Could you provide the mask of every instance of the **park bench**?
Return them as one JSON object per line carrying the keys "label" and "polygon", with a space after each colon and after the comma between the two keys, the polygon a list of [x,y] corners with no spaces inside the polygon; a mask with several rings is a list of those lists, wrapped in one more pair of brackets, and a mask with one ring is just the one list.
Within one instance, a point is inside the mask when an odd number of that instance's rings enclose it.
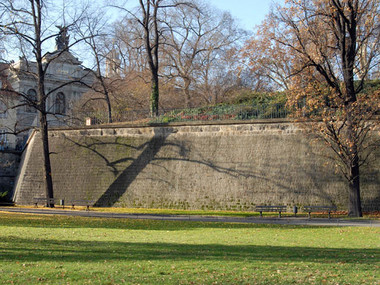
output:
{"label": "park bench", "polygon": [[[34,197],[33,199],[35,207],[37,208],[39,203],[43,203],[46,207],[48,199],[49,198],[43,197]],[[49,200],[51,205],[52,204],[59,204],[64,207],[64,201],[63,199],[51,198]]]}
{"label": "park bench", "polygon": [[333,211],[337,211],[336,206],[303,206],[304,212],[308,212],[308,216],[310,220],[311,218],[311,213],[314,212],[328,212],[328,217],[330,220],[331,216],[331,212]]}
{"label": "park bench", "polygon": [[260,213],[260,217],[262,217],[262,212],[278,212],[279,214],[279,218],[281,218],[281,214],[282,212],[286,212],[287,207],[286,206],[282,206],[276,205],[278,206],[256,206],[256,211]]}
{"label": "park bench", "polygon": [[71,201],[72,209],[76,208],[75,207],[75,205],[80,206],[86,206],[86,211],[89,211],[90,206],[93,206],[94,205],[96,201],[90,200],[83,199],[79,200],[73,200]]}

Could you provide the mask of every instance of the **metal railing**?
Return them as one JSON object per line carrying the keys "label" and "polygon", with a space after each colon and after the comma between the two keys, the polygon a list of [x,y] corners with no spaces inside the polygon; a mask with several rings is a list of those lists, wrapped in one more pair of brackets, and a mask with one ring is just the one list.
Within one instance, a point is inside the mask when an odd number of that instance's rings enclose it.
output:
{"label": "metal railing", "polygon": [[[175,122],[198,121],[238,120],[251,120],[260,119],[283,118],[287,118],[290,113],[284,104],[261,104],[259,105],[225,105],[205,107],[180,109],[161,109],[157,118],[151,118],[149,110],[144,109],[123,111],[113,115],[113,122],[130,122],[142,120],[150,118],[149,124],[150,123],[164,123]],[[94,112],[86,112],[79,115],[83,118],[81,121],[84,125],[87,117],[91,124],[103,124],[108,123],[107,112],[99,111]]]}

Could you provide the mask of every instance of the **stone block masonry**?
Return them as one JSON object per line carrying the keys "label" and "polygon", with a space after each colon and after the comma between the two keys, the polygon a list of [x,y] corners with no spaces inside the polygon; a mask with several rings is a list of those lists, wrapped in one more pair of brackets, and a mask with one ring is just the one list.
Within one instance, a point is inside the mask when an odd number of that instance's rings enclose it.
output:
{"label": "stone block masonry", "polygon": [[18,168],[20,160],[21,154],[17,152],[7,151],[1,151],[0,154],[0,194],[7,192],[9,196],[12,192],[14,185],[15,176],[17,175]]}
{"label": "stone block masonry", "polygon": [[[331,164],[326,164],[325,158],[321,154],[325,151],[323,147],[304,135],[301,128],[296,123],[267,123],[172,126],[144,127],[113,127],[50,131],[51,156],[55,197],[69,201],[83,199],[95,200],[97,206],[223,210],[254,210],[255,205],[335,205],[342,209],[346,209],[347,197],[345,181],[336,174]],[[44,197],[42,168],[41,143],[38,132],[30,142],[23,163],[15,191],[14,199],[17,204],[32,204],[34,197]],[[369,168],[362,168],[362,197],[365,210],[379,210],[380,163],[376,158]]]}

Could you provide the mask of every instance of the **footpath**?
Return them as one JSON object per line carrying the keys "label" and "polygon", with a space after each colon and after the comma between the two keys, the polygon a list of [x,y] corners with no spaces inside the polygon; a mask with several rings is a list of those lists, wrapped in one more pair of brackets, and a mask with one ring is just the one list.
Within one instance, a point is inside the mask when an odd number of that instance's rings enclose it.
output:
{"label": "footpath", "polygon": [[75,216],[86,217],[109,218],[132,219],[143,219],[158,220],[179,221],[210,222],[242,223],[263,224],[297,225],[322,226],[331,226],[370,227],[380,227],[380,220],[376,219],[349,219],[333,218],[329,219],[325,218],[313,218],[309,219],[306,217],[293,217],[273,218],[248,217],[244,218],[238,217],[214,216],[184,215],[168,215],[146,214],[115,213],[91,211],[69,210],[33,208],[0,207],[0,219],[1,217],[1,212],[6,212],[10,213],[15,212],[20,213],[44,215],[54,215]]}

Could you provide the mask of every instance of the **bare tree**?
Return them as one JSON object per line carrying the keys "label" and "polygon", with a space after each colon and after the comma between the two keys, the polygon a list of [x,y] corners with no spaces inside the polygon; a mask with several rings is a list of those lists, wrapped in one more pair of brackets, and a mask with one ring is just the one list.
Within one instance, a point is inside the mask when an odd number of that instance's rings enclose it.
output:
{"label": "bare tree", "polygon": [[158,115],[159,87],[159,52],[161,33],[159,25],[158,13],[161,7],[161,4],[166,0],[139,0],[139,9],[133,12],[126,8],[120,6],[116,6],[127,13],[126,18],[130,18],[128,21],[138,25],[142,28],[141,33],[143,33],[137,37],[142,39],[142,41],[147,62],[149,67],[151,80],[150,109],[151,117]]}
{"label": "bare tree", "polygon": [[[168,60],[163,67],[163,72],[166,76],[175,80],[177,86],[183,90],[186,107],[192,107],[192,93],[195,88],[194,83],[199,82],[202,76],[202,70],[207,70],[209,76],[211,72],[210,68],[218,64],[213,65],[217,60],[226,61],[228,57],[223,57],[222,54],[226,55],[244,35],[243,31],[237,27],[234,20],[229,13],[217,11],[212,9],[207,5],[200,2],[194,2],[192,6],[184,5],[179,7],[175,10],[170,10],[165,13],[165,56]],[[225,68],[223,77],[229,72]],[[207,81],[207,76],[203,77]]]}
{"label": "bare tree", "polygon": [[[48,207],[54,207],[54,196],[50,156],[48,130],[48,116],[51,112],[47,109],[47,101],[50,95],[65,86],[81,80],[77,78],[62,84],[51,90],[47,90],[45,85],[46,81],[46,77],[50,65],[69,49],[69,41],[68,30],[72,25],[59,26],[59,31],[54,27],[57,19],[49,18],[49,9],[53,9],[49,2],[42,0],[5,0],[0,3],[0,13],[3,17],[0,26],[0,30],[10,43],[15,43],[19,51],[23,56],[21,65],[25,65],[17,69],[17,72],[21,72],[33,79],[36,83],[37,89],[37,96],[33,96],[11,89],[7,90],[20,98],[19,103],[12,108],[22,107],[26,105],[37,110],[41,135],[43,150],[45,188]],[[44,54],[44,49],[56,38],[57,51],[53,53],[48,53]],[[78,39],[71,46],[82,40]],[[79,14],[76,18],[80,18]]]}
{"label": "bare tree", "polygon": [[140,23],[143,28],[144,32],[144,38],[145,46],[149,67],[151,74],[151,85],[150,108],[151,116],[158,116],[159,88],[159,58],[158,56],[160,37],[161,34],[158,27],[158,11],[162,0],[147,0],[144,4],[144,0],[139,0],[140,5],[142,13],[142,19],[137,21]]}
{"label": "bare tree", "polygon": [[91,51],[91,55],[93,62],[93,66],[89,70],[96,79],[90,87],[94,91],[94,95],[83,104],[87,104],[95,100],[100,100],[105,102],[107,110],[107,119],[108,123],[112,123],[113,117],[111,99],[111,94],[114,88],[113,87],[120,78],[120,63],[118,50],[113,45],[114,38],[111,33],[108,21],[104,19],[107,15],[105,9],[96,6],[96,12],[92,6],[92,9],[85,12],[85,15],[81,21],[76,24],[77,33],[84,39],[85,47]]}
{"label": "bare tree", "polygon": [[[163,14],[167,12],[167,10],[172,9],[176,10],[179,7],[184,6],[195,6],[189,1],[167,0],[139,0],[139,6],[137,10],[132,11],[124,7],[116,6],[127,13],[126,17],[130,23],[137,23],[141,29],[141,34],[139,38],[144,46],[144,52],[148,68],[150,72],[150,82],[151,86],[150,101],[150,112],[152,117],[157,116],[159,109],[159,83],[160,55],[160,50],[164,40],[163,36],[165,27],[164,29],[162,22],[164,18]],[[139,32],[139,29],[134,30]]]}
{"label": "bare tree", "polygon": [[245,43],[241,51],[243,66],[246,66],[252,74],[261,78],[266,81],[267,85],[271,85],[274,90],[288,90],[290,82],[289,78],[292,72],[292,65],[294,61],[292,57],[294,55],[289,50],[278,42],[274,41],[272,32],[279,23],[270,17],[268,17],[259,27],[258,25],[255,35]]}

